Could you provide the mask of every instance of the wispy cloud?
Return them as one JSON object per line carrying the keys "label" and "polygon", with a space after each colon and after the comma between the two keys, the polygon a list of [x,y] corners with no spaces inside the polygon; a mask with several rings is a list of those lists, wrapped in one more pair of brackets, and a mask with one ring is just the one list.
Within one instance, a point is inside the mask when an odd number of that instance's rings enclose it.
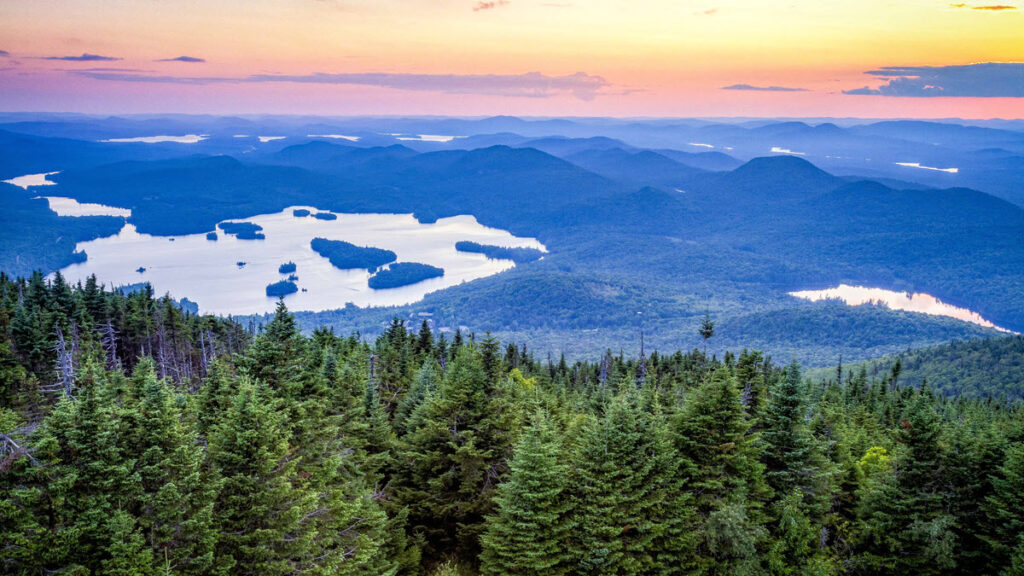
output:
{"label": "wispy cloud", "polygon": [[877,88],[865,87],[842,92],[851,95],[870,95],[904,97],[1024,97],[1024,63],[978,63],[976,64],[947,66],[889,67],[868,71],[867,74],[885,78],[886,83]]}
{"label": "wispy cloud", "polygon": [[473,11],[476,12],[493,9],[499,7],[507,5],[510,3],[508,0],[495,0],[493,1],[478,1],[476,5],[473,7]]}
{"label": "wispy cloud", "polygon": [[4,50],[0,50],[0,57],[9,57],[10,55],[10,53],[9,52]]}
{"label": "wispy cloud", "polygon": [[756,86],[748,84],[735,84],[720,88],[723,90],[750,91],[779,92],[805,92],[809,90],[803,88],[775,86]]}
{"label": "wispy cloud", "polygon": [[704,10],[694,12],[694,15],[706,15],[708,16],[716,14],[719,10],[718,8],[713,8]]}
{"label": "wispy cloud", "polygon": [[110,67],[93,67],[89,68],[76,68],[78,69],[67,68],[57,69],[60,71],[78,74],[87,72],[94,73],[142,73],[149,72],[149,70],[143,69]]}
{"label": "wispy cloud", "polygon": [[41,59],[49,60],[66,61],[83,62],[106,61],[117,61],[122,60],[122,58],[98,55],[88,53],[84,53],[79,56],[54,56],[44,57]]}
{"label": "wispy cloud", "polygon": [[241,77],[190,77],[81,70],[72,73],[94,79],[108,81],[205,85],[232,83],[264,83],[281,82],[338,85],[362,85],[414,91],[429,91],[456,94],[474,94],[516,97],[545,98],[568,93],[581,100],[590,100],[602,94],[603,90],[611,86],[603,77],[582,73],[563,76],[551,76],[536,72],[514,75],[411,74],[389,73],[318,73],[303,75],[260,74]]}
{"label": "wispy cloud", "polygon": [[204,63],[207,61],[202,58],[187,56],[178,56],[180,57],[162,59],[154,60],[157,62],[174,62],[197,63]]}
{"label": "wispy cloud", "polygon": [[1017,10],[1017,6],[1011,5],[972,5],[965,3],[954,3],[949,5],[953,8],[991,11],[998,11]]}

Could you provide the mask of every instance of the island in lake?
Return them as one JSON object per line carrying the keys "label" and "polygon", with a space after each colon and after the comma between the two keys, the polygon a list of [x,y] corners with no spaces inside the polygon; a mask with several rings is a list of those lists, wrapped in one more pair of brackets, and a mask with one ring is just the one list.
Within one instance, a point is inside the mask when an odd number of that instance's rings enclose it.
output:
{"label": "island in lake", "polygon": [[330,261],[333,266],[340,269],[366,269],[371,272],[384,265],[398,260],[396,253],[390,250],[372,247],[360,247],[345,241],[333,240],[318,237],[311,240],[311,248],[316,252]]}
{"label": "island in lake", "polygon": [[429,279],[443,276],[445,271],[441,268],[422,263],[405,262],[393,264],[372,276],[368,280],[369,287],[375,289],[395,288],[414,284]]}
{"label": "island in lake", "polygon": [[225,234],[234,235],[239,239],[244,240],[264,240],[265,236],[262,232],[262,226],[249,222],[221,222],[218,226]]}
{"label": "island in lake", "polygon": [[470,253],[479,253],[485,255],[488,259],[510,260],[518,264],[538,260],[543,256],[543,252],[533,248],[511,247],[506,247],[494,245],[482,244],[470,241],[460,241],[455,244],[456,251]]}
{"label": "island in lake", "polygon": [[298,292],[298,287],[293,281],[281,281],[268,285],[266,288],[266,295],[269,297],[283,297]]}

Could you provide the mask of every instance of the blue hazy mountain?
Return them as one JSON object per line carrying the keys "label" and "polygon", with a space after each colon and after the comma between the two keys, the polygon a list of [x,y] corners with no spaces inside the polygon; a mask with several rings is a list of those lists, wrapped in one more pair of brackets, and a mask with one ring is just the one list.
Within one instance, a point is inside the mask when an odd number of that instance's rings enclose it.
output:
{"label": "blue hazy mountain", "polygon": [[[681,120],[356,118],[226,118],[206,117],[48,118],[38,122],[5,114],[0,139],[11,151],[2,164],[10,176],[60,169],[47,193],[133,209],[131,220],[141,232],[163,235],[211,232],[219,222],[303,205],[334,213],[365,212],[413,213],[423,222],[470,213],[482,223],[541,240],[550,249],[543,259],[523,262],[511,271],[432,294],[420,304],[389,310],[346,310],[315,316],[338,327],[372,331],[386,315],[428,311],[449,321],[552,347],[576,346],[580,352],[631,339],[642,322],[661,327],[651,344],[676,347],[693,343],[700,316],[710,307],[720,322],[723,345],[760,334],[765,348],[779,352],[800,325],[876,327],[870,339],[847,345],[800,343],[791,352],[820,360],[841,347],[848,358],[992,333],[962,322],[872,308],[816,305],[793,299],[786,292],[845,283],[924,292],[975,311],[999,325],[1024,329],[1024,210],[1010,202],[1024,171],[1016,130],[937,123],[870,123],[753,121],[732,123]],[[1,232],[0,270],[22,273],[36,267],[51,271],[83,257],[74,253],[74,242],[116,232],[121,218],[57,218],[33,192],[8,187],[19,224]],[[195,144],[110,144],[96,139],[156,133],[204,133],[210,138]],[[399,141],[393,134],[438,134],[461,137],[447,142]],[[896,165],[906,160],[940,168],[955,161],[958,173]],[[325,134],[360,136],[357,141],[316,137]],[[260,143],[254,135],[280,135],[286,139]]]}

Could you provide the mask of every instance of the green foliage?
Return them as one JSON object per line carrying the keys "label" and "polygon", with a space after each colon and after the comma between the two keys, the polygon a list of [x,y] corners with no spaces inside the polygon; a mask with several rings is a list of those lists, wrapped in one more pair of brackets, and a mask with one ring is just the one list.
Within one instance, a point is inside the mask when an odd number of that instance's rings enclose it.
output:
{"label": "green foliage", "polygon": [[333,266],[340,269],[352,269],[363,268],[372,272],[381,266],[395,261],[398,257],[393,251],[372,247],[360,247],[347,242],[336,240],[330,240],[318,237],[311,240],[311,249],[330,261]]}
{"label": "green foliage", "polygon": [[444,276],[444,269],[427,264],[412,262],[401,262],[392,264],[386,268],[379,271],[368,279],[369,288],[378,289],[394,288],[414,284],[429,279]]}
{"label": "green foliage", "polygon": [[[710,358],[698,350],[633,358],[607,353],[598,363],[537,360],[524,347],[463,333],[437,339],[426,321],[414,333],[396,318],[373,343],[321,329],[306,337],[283,304],[255,338],[232,321],[193,316],[144,289],[128,294],[106,292],[93,280],[80,287],[37,275],[28,281],[0,279],[0,571],[6,574],[328,574],[370,576],[513,574],[597,575],[754,574],[762,575],[1019,574],[1023,565],[1024,407],[1004,401],[935,395],[929,388],[903,387],[909,368],[872,378],[864,368],[827,381],[804,380],[799,366],[776,367],[758,351]],[[66,371],[53,370],[59,358],[68,359]]]}
{"label": "green foliage", "polygon": [[539,250],[531,248],[511,247],[506,247],[482,244],[470,241],[458,241],[455,245],[456,250],[462,252],[483,254],[490,259],[500,259],[511,260],[518,264],[529,262],[539,259],[543,256],[543,252]]}
{"label": "green foliage", "polygon": [[481,538],[482,549],[481,558],[481,573],[498,576],[511,573],[537,576],[572,574],[571,554],[565,547],[576,527],[571,517],[572,504],[567,497],[569,469],[564,458],[565,452],[555,430],[545,414],[537,414],[530,426],[516,445],[513,457],[509,464],[508,480],[499,486],[495,498],[496,514],[487,518],[486,530]]}

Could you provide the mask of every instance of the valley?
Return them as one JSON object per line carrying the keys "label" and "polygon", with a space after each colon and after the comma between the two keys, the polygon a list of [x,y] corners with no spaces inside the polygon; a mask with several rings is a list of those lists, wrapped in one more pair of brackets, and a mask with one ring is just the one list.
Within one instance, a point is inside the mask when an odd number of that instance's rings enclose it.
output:
{"label": "valley", "polygon": [[[0,122],[0,138],[20,154],[20,162],[0,171],[9,180],[36,169],[37,176],[4,190],[25,228],[24,245],[0,244],[0,265],[11,274],[61,270],[73,282],[93,274],[111,286],[151,282],[158,293],[185,294],[207,312],[248,316],[259,325],[274,305],[265,287],[289,278],[276,272],[282,261],[298,264],[296,289],[284,298],[304,327],[377,334],[392,317],[415,318],[423,314],[447,330],[487,331],[556,355],[585,358],[614,345],[638,349],[641,330],[649,347],[667,349],[702,345],[696,329],[707,312],[720,327],[709,345],[718,353],[742,345],[815,365],[830,365],[840,356],[853,360],[1024,328],[1024,209],[1001,198],[1003,185],[981,190],[947,186],[971,183],[970,150],[998,146],[1024,151],[1017,131],[983,127],[948,124],[900,124],[902,140],[887,122],[846,125],[801,122],[611,121],[492,118],[481,119],[176,117],[156,121],[71,119],[45,123]],[[309,248],[316,236],[395,251],[399,261],[435,265],[444,275],[396,288],[370,289],[368,270],[339,270]],[[971,313],[943,317],[898,310],[806,301],[790,296],[811,286],[870,286],[899,293],[922,293]],[[456,249],[460,241],[501,248],[544,248],[543,259],[491,248]],[[908,158],[921,158],[923,166],[958,166],[956,175],[898,166]],[[254,223],[262,229],[240,237],[221,232],[222,223]],[[866,325],[874,328],[842,343],[831,337]],[[849,165],[839,161],[871,150],[871,164]],[[45,190],[55,211],[31,199]],[[149,134],[187,135],[170,141]],[[103,142],[140,137],[138,142]]]}

